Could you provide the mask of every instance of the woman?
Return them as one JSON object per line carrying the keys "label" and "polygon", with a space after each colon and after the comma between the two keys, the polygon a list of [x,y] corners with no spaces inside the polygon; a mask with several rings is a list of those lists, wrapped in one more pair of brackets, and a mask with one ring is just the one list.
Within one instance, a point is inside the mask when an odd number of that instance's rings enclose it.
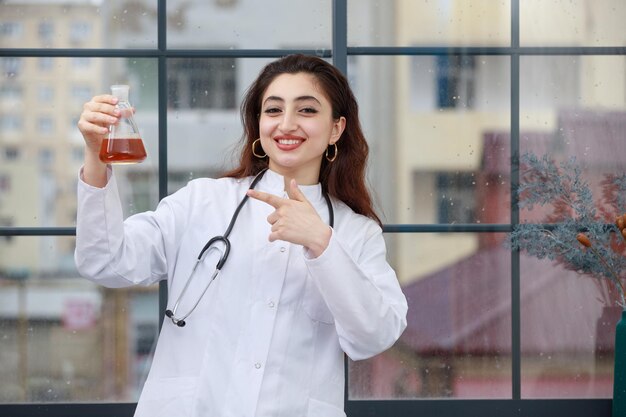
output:
{"label": "woman", "polygon": [[[79,180],[76,263],[82,275],[104,286],[120,287],[168,280],[169,303],[152,366],[138,404],[135,416],[344,416],[344,352],[354,360],[371,357],[389,348],[405,329],[407,305],[392,268],[388,265],[382,232],[363,179],[368,149],[359,124],[357,104],[344,76],[322,59],[293,54],[267,65],[248,91],[241,108],[244,131],[240,166],[220,179],[198,179],[160,202],[156,210],[123,219],[113,171],[98,160],[98,150],[109,124],[117,121],[113,96],[97,96],[86,104],[78,125],[86,141],[85,163]],[[220,241],[204,252],[195,270],[198,255],[211,237],[227,233],[231,245],[227,261],[221,265],[220,256],[227,250]]]}

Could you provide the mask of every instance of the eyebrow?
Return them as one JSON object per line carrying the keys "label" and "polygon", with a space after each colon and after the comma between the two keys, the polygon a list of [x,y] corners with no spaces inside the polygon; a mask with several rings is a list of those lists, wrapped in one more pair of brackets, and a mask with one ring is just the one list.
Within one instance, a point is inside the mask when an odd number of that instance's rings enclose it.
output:
{"label": "eyebrow", "polygon": [[[300,96],[295,98],[294,101],[305,101],[312,100],[316,102],[321,105],[321,103],[316,97],[308,95],[304,95],[306,96]],[[282,102],[286,101],[282,98],[278,96],[270,96],[266,98],[267,99],[263,102],[264,104],[268,101],[278,101]]]}

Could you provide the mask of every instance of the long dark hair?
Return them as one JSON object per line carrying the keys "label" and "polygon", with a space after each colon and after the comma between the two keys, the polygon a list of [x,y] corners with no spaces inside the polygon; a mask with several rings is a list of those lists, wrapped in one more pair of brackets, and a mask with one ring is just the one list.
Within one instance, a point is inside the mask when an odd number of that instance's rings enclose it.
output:
{"label": "long dark hair", "polygon": [[268,166],[268,158],[258,158],[253,155],[252,144],[259,136],[259,117],[262,99],[266,90],[276,77],[282,74],[290,74],[305,73],[314,76],[331,104],[333,117],[336,120],[343,116],[346,120],[346,127],[337,143],[337,158],[331,163],[326,158],[322,158],[319,180],[323,188],[329,195],[342,201],[355,212],[369,217],[382,224],[373,208],[370,194],[365,183],[365,172],[369,148],[362,131],[358,116],[358,104],[345,76],[332,65],[318,57],[295,54],[286,56],[265,66],[256,80],[249,88],[241,105],[241,115],[244,131],[241,141],[241,151],[239,167],[222,175],[226,177],[240,178],[255,175]]}

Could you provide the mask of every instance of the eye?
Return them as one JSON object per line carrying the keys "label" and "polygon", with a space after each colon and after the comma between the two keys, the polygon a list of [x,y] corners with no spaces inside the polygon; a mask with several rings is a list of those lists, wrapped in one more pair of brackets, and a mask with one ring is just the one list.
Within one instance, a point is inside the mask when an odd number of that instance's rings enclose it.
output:
{"label": "eye", "polygon": [[281,109],[276,107],[270,107],[266,109],[265,108],[264,113],[269,114],[275,114],[281,112]]}
{"label": "eye", "polygon": [[314,114],[318,113],[318,110],[314,108],[310,107],[306,107],[300,110],[305,113]]}

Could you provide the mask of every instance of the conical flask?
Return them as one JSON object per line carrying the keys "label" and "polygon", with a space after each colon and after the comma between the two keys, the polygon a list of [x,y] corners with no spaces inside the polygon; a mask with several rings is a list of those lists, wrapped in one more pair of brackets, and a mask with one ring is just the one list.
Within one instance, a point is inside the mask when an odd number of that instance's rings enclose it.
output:
{"label": "conical flask", "polygon": [[118,98],[118,103],[116,106],[120,111],[120,117],[117,123],[109,126],[109,133],[107,138],[102,141],[99,157],[102,162],[109,164],[129,164],[138,163],[144,160],[147,156],[145,148],[133,116],[133,109],[129,102],[129,85],[113,85],[111,88],[112,95]]}

